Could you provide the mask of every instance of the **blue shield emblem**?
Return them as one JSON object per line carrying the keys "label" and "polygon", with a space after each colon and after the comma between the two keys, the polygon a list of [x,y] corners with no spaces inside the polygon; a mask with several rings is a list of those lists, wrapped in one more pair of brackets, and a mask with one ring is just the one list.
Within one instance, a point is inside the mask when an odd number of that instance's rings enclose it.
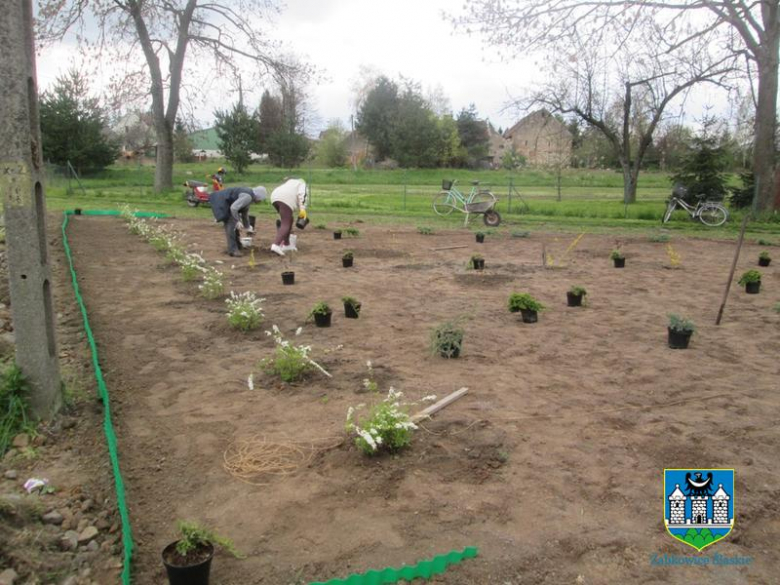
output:
{"label": "blue shield emblem", "polygon": [[674,537],[700,551],[706,547],[719,541],[732,531],[734,523],[734,469],[664,469],[664,520],[667,531]]}

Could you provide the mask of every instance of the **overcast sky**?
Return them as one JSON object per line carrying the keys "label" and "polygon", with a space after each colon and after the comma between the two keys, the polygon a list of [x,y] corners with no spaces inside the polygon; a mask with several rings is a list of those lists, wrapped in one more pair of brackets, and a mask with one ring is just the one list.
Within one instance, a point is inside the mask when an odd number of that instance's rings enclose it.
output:
{"label": "overcast sky", "polygon": [[[324,80],[309,90],[319,123],[309,125],[308,132],[314,134],[331,120],[338,117],[348,128],[353,100],[353,86],[362,65],[395,79],[401,76],[421,83],[424,91],[440,86],[449,99],[454,115],[473,102],[480,116],[505,129],[518,120],[518,112],[506,106],[516,97],[530,91],[541,76],[532,58],[503,61],[495,49],[485,47],[481,41],[453,28],[442,16],[443,10],[457,10],[462,5],[456,0],[289,0],[272,29],[272,36],[285,42],[301,59],[317,66],[324,75]],[[38,60],[39,86],[44,89],[72,63],[77,52],[72,45],[62,45],[44,52]],[[203,99],[194,104],[195,116],[203,127],[212,125],[214,108],[223,108],[236,100],[238,96],[223,83],[202,92]],[[257,104],[263,88],[245,87],[247,104]]]}

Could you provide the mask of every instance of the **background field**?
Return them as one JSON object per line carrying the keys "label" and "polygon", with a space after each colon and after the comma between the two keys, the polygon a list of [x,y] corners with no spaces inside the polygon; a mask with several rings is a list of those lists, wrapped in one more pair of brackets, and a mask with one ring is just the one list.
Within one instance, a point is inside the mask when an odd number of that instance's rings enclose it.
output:
{"label": "background field", "polygon": [[[440,190],[442,178],[457,179],[462,189],[468,191],[472,179],[492,190],[499,199],[498,209],[504,218],[503,229],[526,229],[530,227],[569,231],[658,229],[671,188],[668,173],[646,172],[640,175],[637,203],[627,206],[622,203],[622,175],[616,171],[566,169],[561,176],[561,201],[557,200],[557,178],[553,172],[531,169],[513,173],[505,171],[475,171],[459,169],[403,170],[360,170],[315,168],[311,167],[288,170],[255,165],[242,176],[228,175],[227,185],[264,185],[272,189],[288,175],[304,177],[311,186],[311,218],[314,223],[347,220],[370,220],[377,223],[398,222],[453,228],[463,224],[463,216],[456,214],[448,218],[439,218],[432,212],[431,201]],[[115,208],[119,203],[128,202],[139,209],[165,212],[181,217],[211,217],[207,209],[189,209],[184,202],[184,186],[156,195],[152,189],[154,165],[117,164],[101,173],[84,177],[79,181],[68,179],[62,168],[50,167],[47,188],[48,207],[53,210],[81,207],[88,209]],[[735,237],[742,215],[733,211],[731,220],[722,228],[712,229],[690,221],[686,214],[678,212],[665,229],[715,237]],[[176,185],[191,179],[203,180],[220,165],[219,161],[176,165],[174,172]],[[750,223],[750,237],[780,233],[780,217]],[[253,208],[253,213],[274,215],[272,207],[260,205]],[[477,217],[471,224],[476,230],[482,223]]]}

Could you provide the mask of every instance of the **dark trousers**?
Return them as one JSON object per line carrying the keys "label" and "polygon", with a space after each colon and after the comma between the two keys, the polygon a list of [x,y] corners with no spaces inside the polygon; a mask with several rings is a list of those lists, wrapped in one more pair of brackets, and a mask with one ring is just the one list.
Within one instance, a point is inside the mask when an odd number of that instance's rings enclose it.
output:
{"label": "dark trousers", "polygon": [[293,214],[292,209],[285,204],[278,201],[273,203],[274,208],[276,209],[280,216],[281,222],[277,232],[274,244],[279,245],[290,245],[289,237],[292,230],[293,220]]}
{"label": "dark trousers", "polygon": [[227,253],[235,253],[239,250],[240,246],[238,239],[238,234],[236,229],[237,223],[235,219],[231,215],[224,223],[225,232],[227,244]]}

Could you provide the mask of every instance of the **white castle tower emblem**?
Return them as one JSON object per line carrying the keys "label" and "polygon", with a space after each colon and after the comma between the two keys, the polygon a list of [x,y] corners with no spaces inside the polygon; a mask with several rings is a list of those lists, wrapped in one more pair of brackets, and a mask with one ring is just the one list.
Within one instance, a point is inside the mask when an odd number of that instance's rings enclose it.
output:
{"label": "white castle tower emblem", "polygon": [[[717,490],[712,495],[712,473],[709,473],[707,478],[702,478],[702,473],[696,471],[691,478],[690,472],[686,476],[686,490],[688,495],[682,491],[679,484],[675,484],[675,488],[667,497],[669,504],[669,511],[668,516],[665,520],[668,528],[731,528],[733,524],[733,514],[729,505],[730,495],[720,483]],[[689,500],[691,505],[685,505]]]}

